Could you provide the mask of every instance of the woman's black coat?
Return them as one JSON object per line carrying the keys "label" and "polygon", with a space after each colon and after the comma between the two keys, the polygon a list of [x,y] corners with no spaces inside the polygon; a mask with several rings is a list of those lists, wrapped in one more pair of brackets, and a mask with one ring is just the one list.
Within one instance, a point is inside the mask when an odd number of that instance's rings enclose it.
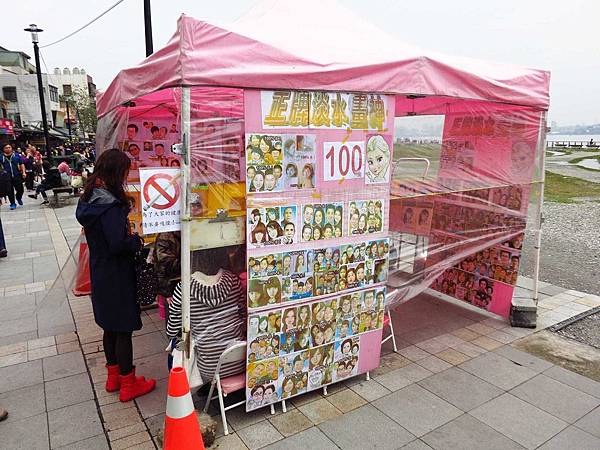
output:
{"label": "woman's black coat", "polygon": [[102,188],[95,188],[88,202],[80,199],[75,216],[84,229],[89,251],[92,300],[95,321],[103,330],[127,332],[141,329],[142,325],[136,295],[135,254],[141,245],[139,238],[128,233],[128,208],[108,191]]}

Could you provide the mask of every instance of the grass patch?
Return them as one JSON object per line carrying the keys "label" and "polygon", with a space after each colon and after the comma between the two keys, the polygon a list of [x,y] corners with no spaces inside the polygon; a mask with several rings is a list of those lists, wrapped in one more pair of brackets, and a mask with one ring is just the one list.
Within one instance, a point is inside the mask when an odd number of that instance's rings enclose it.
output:
{"label": "grass patch", "polygon": [[599,162],[600,162],[600,155],[597,156],[587,156],[575,158],[568,161],[570,164],[577,165],[577,167],[586,170],[596,172],[600,172],[600,169],[596,169],[577,164],[584,160],[595,160]]}
{"label": "grass patch", "polygon": [[547,156],[555,156],[551,154],[548,154],[548,152],[552,151],[564,153],[564,155],[556,155],[559,156],[570,155],[574,152],[573,151],[566,147],[550,147],[546,146]]}
{"label": "grass patch", "polygon": [[545,186],[544,196],[546,201],[561,203],[572,203],[576,202],[578,198],[585,197],[598,197],[600,200],[600,184],[574,177],[560,175],[552,172],[546,171]]}

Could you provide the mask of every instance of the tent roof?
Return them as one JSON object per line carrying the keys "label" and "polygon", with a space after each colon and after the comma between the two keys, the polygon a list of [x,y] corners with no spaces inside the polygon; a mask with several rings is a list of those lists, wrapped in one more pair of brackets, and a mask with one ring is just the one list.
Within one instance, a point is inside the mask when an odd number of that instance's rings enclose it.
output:
{"label": "tent roof", "polygon": [[217,25],[182,15],[178,21],[177,30],[166,46],[147,58],[138,66],[122,70],[98,100],[98,113],[102,115],[128,101],[163,88],[179,86],[215,86],[248,88],[353,91],[446,96],[509,103],[548,109],[550,72],[439,54],[405,44],[371,24],[333,0],[306,0],[302,2],[291,2],[280,0],[264,0],[237,21],[228,25]]}

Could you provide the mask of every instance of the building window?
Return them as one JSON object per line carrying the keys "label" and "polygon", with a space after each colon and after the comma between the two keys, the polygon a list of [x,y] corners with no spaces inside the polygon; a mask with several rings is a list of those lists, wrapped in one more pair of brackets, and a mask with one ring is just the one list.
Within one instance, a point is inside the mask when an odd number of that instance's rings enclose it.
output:
{"label": "building window", "polygon": [[60,101],[59,100],[58,88],[54,86],[50,85],[49,86],[50,96],[50,100],[56,102]]}
{"label": "building window", "polygon": [[72,87],[69,83],[68,85],[63,85],[63,94],[66,96],[71,96],[72,94]]}
{"label": "building window", "polygon": [[16,87],[15,87],[6,86],[2,88],[4,100],[13,102],[17,102],[17,94]]}

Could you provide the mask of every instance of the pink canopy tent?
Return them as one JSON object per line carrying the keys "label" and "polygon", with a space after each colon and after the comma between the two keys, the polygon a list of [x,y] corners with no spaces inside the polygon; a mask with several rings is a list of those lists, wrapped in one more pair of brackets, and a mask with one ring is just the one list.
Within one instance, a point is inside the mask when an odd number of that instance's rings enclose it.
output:
{"label": "pink canopy tent", "polygon": [[[414,271],[408,273],[399,264],[390,274],[398,274],[399,299],[412,298],[449,272],[449,279],[458,271],[469,272],[471,282],[476,278],[461,265],[475,254],[521,242],[530,201],[535,203],[536,270],[534,295],[537,299],[537,271],[540,236],[539,209],[542,201],[545,115],[549,105],[549,72],[444,55],[407,45],[332,0],[307,0],[303,2],[264,0],[235,22],[225,25],[180,16],[175,34],[164,47],[134,67],[123,69],[96,101],[100,121],[96,143],[99,151],[113,147],[122,148],[136,161],[151,167],[166,158],[152,154],[152,137],[127,137],[126,126],[134,123],[143,133],[144,120],[175,127],[177,135],[168,135],[174,141],[188,135],[189,163],[183,163],[183,185],[206,185],[215,196],[246,211],[243,199],[218,191],[226,183],[245,185],[245,133],[261,129],[248,113],[261,105],[260,94],[255,89],[324,91],[388,94],[392,123],[416,116],[443,115],[443,132],[436,160],[438,173],[428,178],[429,161],[424,154],[403,153],[401,133],[395,136],[389,214],[390,236],[419,235],[421,241],[401,243],[414,251]],[[486,273],[503,303],[488,310],[506,316],[509,312],[517,270],[513,268],[514,280],[507,275]],[[405,224],[408,211],[427,212],[431,233]],[[415,178],[409,167],[427,161],[426,171]],[[502,251],[520,259],[520,247]],[[189,252],[184,251],[186,268],[182,273],[190,273]],[[520,175],[515,172],[518,165],[525,167]],[[512,209],[507,198],[514,194]]]}
{"label": "pink canopy tent", "polygon": [[217,25],[182,15],[178,21],[177,30],[166,46],[147,58],[138,66],[122,70],[97,100],[98,115],[102,116],[124,103],[164,88],[182,86],[219,86],[223,87],[355,91],[452,97],[514,104],[548,110],[550,72],[443,55],[401,43],[397,38],[382,31],[332,0],[313,0],[302,2],[287,2],[267,0],[260,3],[236,22],[228,25]]}
{"label": "pink canopy tent", "polygon": [[[427,288],[505,317],[510,316],[528,215],[536,217],[532,224],[536,242],[534,300],[537,294],[543,184],[545,113],[549,105],[549,72],[444,55],[407,45],[332,0],[264,0],[235,22],[227,25],[198,20],[182,15],[168,44],[135,67],[122,70],[96,101],[100,119],[96,143],[99,152],[115,146],[128,154],[139,173],[155,167],[182,167],[182,217],[181,226],[182,304],[189,309],[193,252],[215,247],[244,246],[243,254],[263,256],[260,246],[253,247],[247,233],[256,210],[283,209],[282,199],[299,210],[320,199],[314,207],[342,205],[343,211],[372,207],[379,203],[381,240],[376,242],[379,261],[373,262],[371,284],[386,283],[386,306],[412,299]],[[268,135],[297,142],[299,130],[267,125],[261,115],[264,97],[282,95],[280,91],[339,91],[337,95],[386,97],[385,131],[378,127],[379,138],[388,137],[389,176],[384,182],[366,183],[365,176],[326,180],[324,166],[325,146],[350,139],[365,142],[375,127],[339,129],[304,125],[313,140],[312,192],[266,190],[252,184],[261,166],[249,162],[252,138]],[[413,148],[411,134],[402,135],[402,125],[416,116],[440,115],[442,131],[434,146]],[[356,280],[344,280],[339,267],[340,282],[323,294],[321,276],[315,272],[315,283],[302,298],[289,299],[302,301],[357,288]],[[366,242],[364,233],[354,233],[348,225],[343,247],[372,249],[373,241]],[[294,239],[294,250],[312,252],[315,238]],[[185,336],[191,331],[190,317],[184,311],[182,327]],[[240,270],[257,286],[243,256]],[[366,257],[357,255],[346,272],[353,271]],[[368,364],[377,365],[379,353],[373,352]],[[368,345],[379,349],[381,335]],[[292,276],[281,274],[280,288]]]}

